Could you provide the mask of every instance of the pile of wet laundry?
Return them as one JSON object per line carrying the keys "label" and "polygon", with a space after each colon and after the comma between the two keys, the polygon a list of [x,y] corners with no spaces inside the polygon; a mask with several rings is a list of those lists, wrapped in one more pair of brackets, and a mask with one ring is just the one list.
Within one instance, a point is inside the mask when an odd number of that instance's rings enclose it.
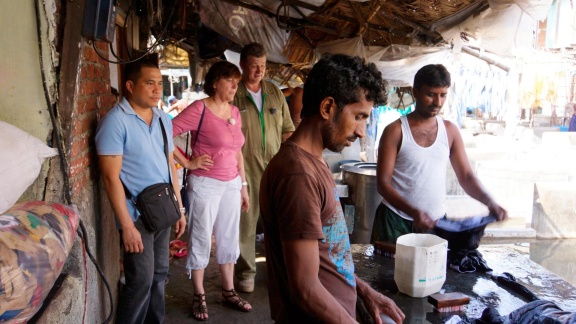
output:
{"label": "pile of wet laundry", "polygon": [[[496,221],[496,217],[489,215],[458,220],[440,219],[432,233],[448,240],[448,262],[450,268],[461,273],[470,272],[479,272],[488,273],[495,282],[527,301],[525,305],[504,316],[500,315],[495,307],[487,307],[483,312],[481,317],[471,322],[477,324],[530,324],[534,323],[557,324],[576,324],[576,312],[568,312],[563,310],[553,302],[541,299],[523,285],[517,282],[516,278],[510,273],[495,274],[477,249],[483,236],[486,225]],[[462,323],[459,318],[454,322]]]}
{"label": "pile of wet laundry", "polygon": [[446,218],[439,219],[433,231],[434,234],[448,241],[448,259],[449,267],[454,270],[462,273],[467,272],[491,272],[492,270],[487,264],[482,255],[477,249],[484,234],[485,227],[496,220],[496,216],[488,215],[455,220],[450,220]]}

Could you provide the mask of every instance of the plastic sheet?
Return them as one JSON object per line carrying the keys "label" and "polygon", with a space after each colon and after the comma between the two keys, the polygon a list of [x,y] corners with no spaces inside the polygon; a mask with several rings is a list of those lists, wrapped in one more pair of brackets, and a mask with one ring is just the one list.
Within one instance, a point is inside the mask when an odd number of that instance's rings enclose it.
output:
{"label": "plastic sheet", "polygon": [[414,76],[419,69],[424,66],[430,64],[443,64],[449,67],[453,61],[453,57],[450,48],[435,48],[433,49],[422,47],[394,45],[385,48],[382,52],[379,60],[375,62],[376,66],[382,73],[384,78],[389,82],[390,86],[403,87],[412,85]]}
{"label": "plastic sheet", "polygon": [[9,323],[25,323],[37,312],[60,274],[74,241],[79,220],[78,215],[73,208],[62,204],[36,201],[15,205],[0,216],[0,322],[5,321]]}
{"label": "plastic sheet", "polygon": [[504,56],[511,56],[522,53],[522,51],[531,49],[532,47],[534,28],[537,19],[542,19],[546,17],[551,1],[509,0],[489,0],[490,8],[478,15],[473,15],[463,22],[453,26],[439,27],[438,31],[445,40],[454,44],[455,49],[461,48],[464,42],[461,38],[462,31],[478,41],[476,45],[488,51]]}
{"label": "plastic sheet", "polygon": [[277,26],[275,19],[240,6],[235,6],[226,2],[201,0],[201,21],[213,30],[238,44],[243,45],[255,41],[261,43],[267,51],[267,60],[278,63],[288,63],[287,59],[281,55],[287,43],[290,34]]}
{"label": "plastic sheet", "polygon": [[13,206],[27,189],[33,183],[40,173],[43,162],[47,158],[57,155],[57,150],[49,147],[42,141],[15,126],[5,122],[0,121],[0,155],[0,214]]}

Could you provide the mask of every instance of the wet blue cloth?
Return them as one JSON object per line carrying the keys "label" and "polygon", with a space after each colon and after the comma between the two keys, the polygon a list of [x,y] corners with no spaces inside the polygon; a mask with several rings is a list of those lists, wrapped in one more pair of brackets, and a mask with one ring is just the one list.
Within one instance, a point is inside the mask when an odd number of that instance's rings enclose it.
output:
{"label": "wet blue cloth", "polygon": [[484,230],[487,224],[491,223],[497,220],[495,216],[490,215],[488,216],[479,216],[456,220],[450,220],[446,218],[439,219],[432,233],[448,241],[448,247],[451,252],[457,252],[461,250],[474,250],[478,248],[480,241],[484,234]]}
{"label": "wet blue cloth", "polygon": [[477,249],[483,236],[486,225],[497,220],[495,216],[490,215],[488,216],[479,216],[456,220],[450,220],[446,218],[439,219],[432,233],[448,241],[448,246],[449,250],[448,257],[448,262],[449,268],[462,273],[467,272],[488,272],[492,271],[483,258],[481,253],[477,251]]}
{"label": "wet blue cloth", "polygon": [[493,222],[497,220],[495,216],[490,215],[488,216],[479,216],[466,218],[459,220],[450,220],[446,218],[442,218],[437,221],[436,227],[451,232],[457,233],[475,229],[480,227],[484,227],[488,224]]}
{"label": "wet blue cloth", "polygon": [[514,292],[519,295],[527,301],[530,302],[540,299],[531,291],[527,288],[521,284],[517,282],[516,278],[512,274],[505,272],[500,275],[495,274],[491,274],[492,279],[494,280],[502,286],[508,288]]}
{"label": "wet blue cloth", "polygon": [[475,249],[473,250],[464,250],[454,251],[450,250],[448,254],[448,258],[449,268],[456,271],[461,273],[478,272],[491,272],[492,270],[487,264],[480,252]]}
{"label": "wet blue cloth", "polygon": [[509,324],[531,324],[535,323],[558,324],[576,324],[576,313],[564,311],[551,301],[542,300],[538,300],[529,303],[517,309],[506,316],[501,316],[495,308],[489,307],[484,310],[481,318],[474,321],[477,324],[492,324],[496,323]]}

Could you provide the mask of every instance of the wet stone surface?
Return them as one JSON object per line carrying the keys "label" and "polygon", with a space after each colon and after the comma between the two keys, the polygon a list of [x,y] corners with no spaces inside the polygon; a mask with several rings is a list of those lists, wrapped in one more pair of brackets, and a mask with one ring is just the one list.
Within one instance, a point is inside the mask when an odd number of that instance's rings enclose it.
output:
{"label": "wet stone surface", "polygon": [[[495,307],[501,315],[507,315],[527,302],[522,296],[502,286],[493,280],[487,273],[459,273],[451,269],[447,269],[447,278],[442,288],[443,292],[462,292],[471,298],[470,304],[466,305],[464,312],[440,313],[434,312],[432,305],[428,303],[427,298],[414,298],[399,292],[394,281],[394,259],[373,253],[372,245],[353,245],[356,274],[366,281],[373,287],[394,300],[406,315],[406,323],[443,323],[454,315],[460,316],[466,323],[480,317],[484,309],[490,306]],[[511,247],[496,245],[482,245],[479,249],[487,263],[496,273],[508,272],[515,276],[516,280],[542,299],[553,301],[565,311],[576,311],[576,288],[553,273],[530,260],[528,255],[522,255]]]}
{"label": "wet stone surface", "polygon": [[[467,295],[472,299],[463,312],[442,314],[434,312],[426,297],[422,298],[414,298],[399,292],[394,281],[394,259],[375,254],[372,245],[357,245],[352,245],[356,273],[373,287],[394,300],[407,316],[405,323],[443,323],[454,315],[458,315],[467,322],[480,317],[483,310],[489,306],[494,306],[503,316],[527,303],[521,296],[502,287],[486,274],[480,273],[461,274],[449,269],[447,273],[447,279],[442,288],[446,292],[458,291]],[[530,256],[518,250],[517,246],[497,244],[482,244],[479,249],[490,267],[497,273],[508,272],[515,276],[518,281],[541,298],[553,301],[566,311],[576,311],[576,288],[556,275],[530,260]],[[249,301],[253,307],[253,312],[243,313],[225,306],[220,302],[220,275],[213,256],[205,273],[205,284],[210,319],[206,323],[273,323],[270,317],[266,280],[263,243],[256,243],[257,261],[257,273],[255,291],[249,294],[241,293],[241,297]],[[193,290],[191,282],[186,275],[185,258],[171,260],[169,282],[166,288],[166,314],[165,323],[197,323],[191,316]]]}

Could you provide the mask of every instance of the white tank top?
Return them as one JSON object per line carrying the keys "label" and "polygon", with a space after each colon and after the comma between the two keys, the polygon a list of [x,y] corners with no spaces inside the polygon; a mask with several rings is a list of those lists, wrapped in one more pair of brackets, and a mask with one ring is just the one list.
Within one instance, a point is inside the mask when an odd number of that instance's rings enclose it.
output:
{"label": "white tank top", "polygon": [[[430,147],[422,147],[416,143],[411,132],[406,115],[400,117],[402,133],[402,143],[396,159],[395,166],[392,177],[392,185],[402,197],[415,207],[427,213],[434,221],[445,215],[444,201],[446,192],[446,172],[450,154],[447,134],[444,123],[441,117],[437,116],[438,130],[435,142]],[[383,199],[383,203],[403,218],[413,220],[411,216],[399,210]]]}

